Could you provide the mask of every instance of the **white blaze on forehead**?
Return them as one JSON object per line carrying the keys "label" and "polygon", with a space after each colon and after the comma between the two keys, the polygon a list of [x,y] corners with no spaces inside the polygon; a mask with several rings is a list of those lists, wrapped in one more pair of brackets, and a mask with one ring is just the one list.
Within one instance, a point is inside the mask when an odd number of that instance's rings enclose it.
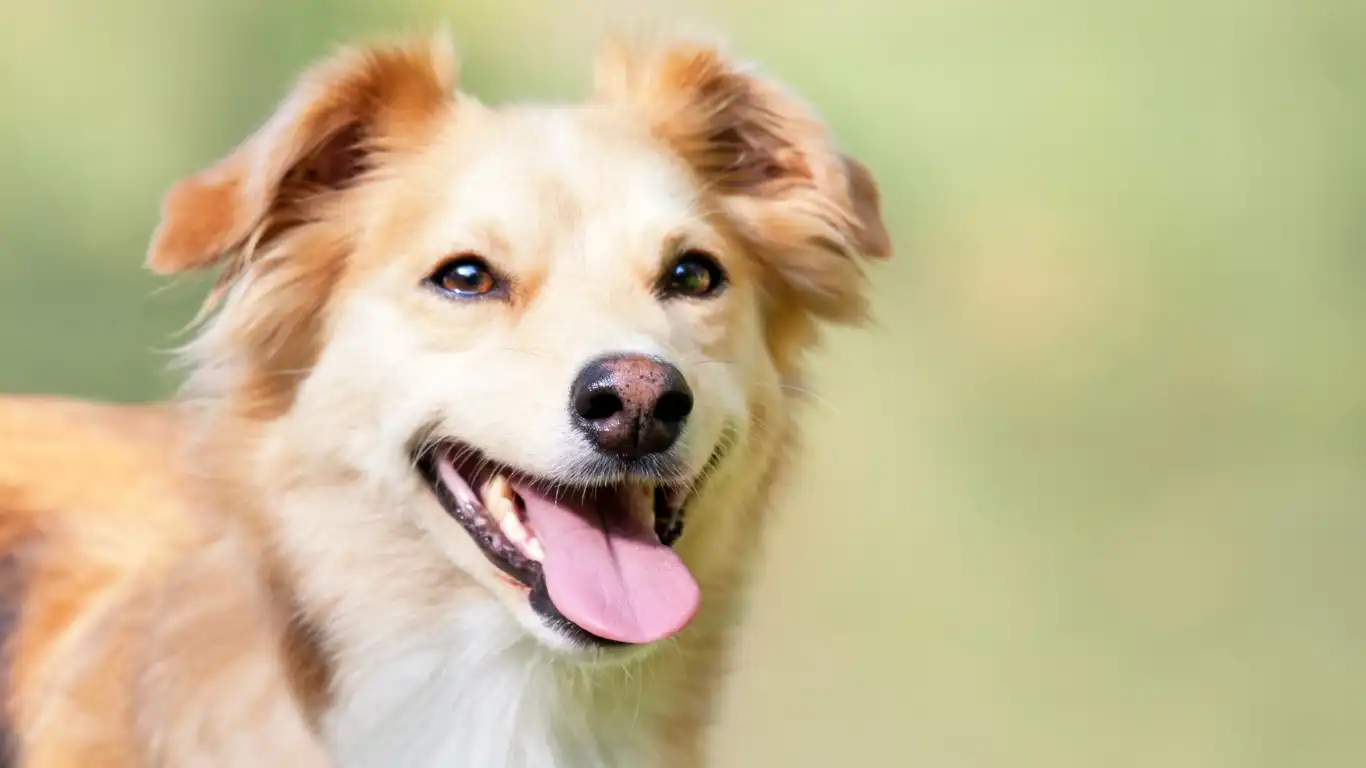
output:
{"label": "white blaze on forehead", "polygon": [[[472,115],[464,127],[457,116],[448,140],[452,161],[443,169],[446,200],[436,207],[431,237],[436,252],[464,247],[501,248],[508,252],[487,254],[494,260],[507,259],[522,268],[544,267],[554,260],[581,259],[597,264],[655,258],[669,237],[697,222],[697,191],[682,164],[644,136],[596,111],[566,106],[554,109],[516,109]],[[482,239],[502,242],[470,242]]]}

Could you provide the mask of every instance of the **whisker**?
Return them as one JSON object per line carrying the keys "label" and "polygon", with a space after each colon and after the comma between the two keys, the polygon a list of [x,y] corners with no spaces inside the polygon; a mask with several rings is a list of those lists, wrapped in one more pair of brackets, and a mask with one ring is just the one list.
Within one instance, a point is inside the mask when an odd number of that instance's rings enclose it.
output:
{"label": "whisker", "polygon": [[796,393],[801,396],[804,400],[809,400],[817,403],[830,409],[832,413],[838,414],[839,410],[835,403],[814,390],[795,385],[787,384],[780,384],[781,389]]}

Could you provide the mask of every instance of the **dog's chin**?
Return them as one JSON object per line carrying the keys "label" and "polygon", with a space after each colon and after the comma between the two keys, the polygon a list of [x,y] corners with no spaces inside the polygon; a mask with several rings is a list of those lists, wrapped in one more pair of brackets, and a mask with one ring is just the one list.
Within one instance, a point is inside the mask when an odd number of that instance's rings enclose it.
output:
{"label": "dog's chin", "polygon": [[686,530],[688,505],[721,457],[719,450],[699,475],[670,474],[663,465],[601,467],[606,470],[572,482],[538,476],[495,461],[471,445],[457,441],[427,442],[414,455],[414,465],[452,523],[459,524],[486,559],[490,578],[483,579],[532,636],[551,649],[586,660],[637,655],[683,630],[696,612],[700,596],[696,582],[672,548]]}

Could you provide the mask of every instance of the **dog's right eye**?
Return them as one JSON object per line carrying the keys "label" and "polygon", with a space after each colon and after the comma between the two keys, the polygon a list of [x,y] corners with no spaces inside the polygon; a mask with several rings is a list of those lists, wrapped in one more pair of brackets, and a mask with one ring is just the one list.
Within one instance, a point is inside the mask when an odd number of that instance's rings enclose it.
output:
{"label": "dog's right eye", "polygon": [[689,250],[680,256],[661,279],[658,289],[661,295],[668,297],[680,297],[703,298],[711,296],[723,289],[727,281],[725,272],[711,255],[699,250]]}
{"label": "dog's right eye", "polygon": [[459,297],[480,297],[492,294],[500,289],[500,283],[493,271],[483,259],[474,255],[466,254],[443,263],[426,281],[442,293]]}

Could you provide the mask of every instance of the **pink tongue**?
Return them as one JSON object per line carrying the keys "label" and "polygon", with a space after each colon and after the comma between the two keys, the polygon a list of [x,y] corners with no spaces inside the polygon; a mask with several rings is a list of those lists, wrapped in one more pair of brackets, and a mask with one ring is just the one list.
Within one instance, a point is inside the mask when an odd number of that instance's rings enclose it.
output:
{"label": "pink tongue", "polygon": [[654,642],[677,633],[692,619],[698,607],[700,596],[698,585],[675,551],[659,542],[656,535],[611,499],[553,500],[535,490],[518,484],[515,488],[523,500],[530,525],[544,550],[543,572],[549,597],[560,613],[587,631],[604,638],[634,644]]}

